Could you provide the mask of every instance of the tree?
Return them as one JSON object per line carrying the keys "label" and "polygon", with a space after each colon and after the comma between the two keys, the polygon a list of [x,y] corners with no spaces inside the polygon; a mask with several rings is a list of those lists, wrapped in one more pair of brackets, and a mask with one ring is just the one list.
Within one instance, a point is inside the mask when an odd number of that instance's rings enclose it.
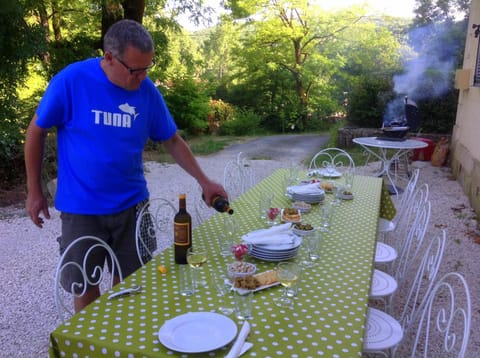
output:
{"label": "tree", "polygon": [[17,90],[27,76],[27,67],[30,60],[38,53],[44,49],[43,34],[41,27],[37,25],[32,25],[25,21],[23,17],[25,10],[24,3],[16,0],[7,0],[7,3],[0,7],[0,176],[2,180],[0,184],[2,188],[14,178],[13,173],[20,163],[20,146],[23,136],[22,131],[25,127],[19,114],[22,113]]}
{"label": "tree", "polygon": [[[232,9],[233,16],[247,16],[247,20],[243,19],[245,26],[245,32],[241,48],[243,55],[243,72],[250,76],[254,73],[264,73],[264,82],[273,85],[279,84],[272,77],[272,73],[278,78],[285,78],[284,73],[290,77],[289,86],[283,86],[288,91],[281,91],[277,88],[271,88],[267,93],[272,96],[272,110],[276,110],[281,103],[276,102],[279,93],[291,95],[292,90],[296,97],[296,103],[293,107],[298,116],[294,125],[304,129],[312,113],[318,108],[313,108],[311,100],[335,89],[335,84],[332,80],[335,72],[342,66],[342,58],[336,55],[335,51],[336,43],[340,34],[348,28],[354,26],[362,17],[363,11],[359,8],[352,8],[348,11],[336,14],[327,14],[318,7],[302,0],[292,1],[277,0],[260,2],[252,1],[229,1],[227,5]],[[332,103],[323,101],[322,104],[332,107]],[[254,76],[254,80],[259,81],[258,77]],[[319,105],[319,100],[313,105]]]}
{"label": "tree", "polygon": [[443,21],[453,22],[462,17],[462,15],[464,20],[468,17],[470,4],[471,0],[415,0],[416,5],[414,12],[416,15],[414,25],[420,26],[437,22],[445,22]]}

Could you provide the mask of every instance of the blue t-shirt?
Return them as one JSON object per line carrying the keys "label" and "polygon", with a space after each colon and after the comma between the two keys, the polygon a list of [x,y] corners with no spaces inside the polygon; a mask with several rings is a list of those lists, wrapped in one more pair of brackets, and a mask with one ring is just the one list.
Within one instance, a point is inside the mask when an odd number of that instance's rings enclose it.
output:
{"label": "blue t-shirt", "polygon": [[123,89],[110,82],[101,68],[99,58],[94,58],[72,64],[57,74],[50,83],[37,109],[37,125],[43,128],[57,127],[58,159],[58,179],[55,205],[57,209],[64,212],[89,215],[112,214],[129,208],[148,197],[148,191],[143,172],[142,152],[148,138],[157,141],[167,140],[176,133],[177,127],[160,93],[149,78],[145,79],[138,90],[132,91]]}

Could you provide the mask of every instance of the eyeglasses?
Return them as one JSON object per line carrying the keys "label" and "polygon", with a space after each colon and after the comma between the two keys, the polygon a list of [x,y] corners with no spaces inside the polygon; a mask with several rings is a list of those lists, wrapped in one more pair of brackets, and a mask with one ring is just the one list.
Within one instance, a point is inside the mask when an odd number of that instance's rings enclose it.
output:
{"label": "eyeglasses", "polygon": [[113,56],[116,60],[124,66],[130,73],[132,75],[141,74],[139,73],[147,72],[156,65],[154,60],[152,60],[152,64],[147,67],[141,68],[132,68],[130,67],[122,61],[122,60],[115,56]]}

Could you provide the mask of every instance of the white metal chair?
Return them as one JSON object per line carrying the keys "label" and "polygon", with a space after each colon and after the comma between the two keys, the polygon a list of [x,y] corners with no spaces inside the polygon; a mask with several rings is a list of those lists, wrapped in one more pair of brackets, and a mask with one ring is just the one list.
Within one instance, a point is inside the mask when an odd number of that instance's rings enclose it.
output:
{"label": "white metal chair", "polygon": [[393,246],[379,241],[376,246],[376,251],[374,260],[376,264],[389,264],[396,260],[398,255],[398,251],[401,250],[403,244],[406,239],[410,237],[408,234],[411,228],[418,220],[419,213],[427,203],[429,191],[428,184],[423,184],[417,188],[411,196],[410,200],[403,216],[402,221],[397,224],[395,232],[396,235],[392,242]]}
{"label": "white metal chair", "polygon": [[169,246],[173,241],[173,221],[177,210],[173,204],[168,200],[163,198],[152,198],[145,203],[137,216],[136,229],[136,245],[138,258],[142,265],[149,261],[158,252]]}
{"label": "white metal chair", "polygon": [[376,353],[381,354],[387,357],[394,357],[397,348],[411,328],[411,324],[415,321],[419,313],[425,306],[424,302],[428,301],[430,292],[432,292],[432,288],[442,260],[445,246],[446,236],[444,230],[442,235],[434,236],[425,250],[417,258],[420,262],[416,271],[411,270],[414,277],[407,282],[405,281],[394,294],[392,303],[399,301],[400,307],[392,307],[398,309],[391,315],[375,308],[368,308],[368,309],[363,349],[364,353]]}
{"label": "white metal chair", "polygon": [[243,188],[242,192],[252,187],[256,184],[255,172],[252,165],[251,161],[246,158],[243,152],[239,152],[237,155],[237,163],[240,168],[242,175],[243,184]]}
{"label": "white metal chair", "polygon": [[[461,274],[455,272],[451,272],[444,275],[434,286],[425,303],[417,324],[411,326],[407,333],[415,333],[413,344],[409,345],[409,339],[405,343],[412,358],[420,356],[427,357],[439,356],[446,357],[467,357],[467,348],[470,334],[471,316],[471,302],[469,288],[467,282]],[[440,345],[436,344],[430,344],[433,342],[444,342]],[[443,347],[443,352],[439,350]],[[399,350],[403,347],[403,343]]]}
{"label": "white metal chair", "polygon": [[355,172],[355,164],[350,154],[343,150],[339,148],[325,148],[316,153],[311,160],[309,166],[309,173],[320,170],[324,172],[328,172],[329,168],[333,169],[339,172],[343,172],[349,170]]}
{"label": "white metal chair", "polygon": [[230,161],[226,163],[224,168],[223,185],[228,195],[228,197],[232,200],[236,198],[242,194],[244,186],[243,181],[243,175],[240,167],[236,161]]}
{"label": "white metal chair", "polygon": [[[215,211],[211,206],[210,208],[200,194],[194,200],[194,209],[192,215],[192,224],[194,228],[202,223],[212,215],[213,215]],[[198,188],[197,192],[200,193],[202,192],[202,188],[198,185],[197,184]]]}
{"label": "white metal chair", "polygon": [[370,294],[370,298],[383,302],[387,311],[391,310],[391,300],[396,291],[398,286],[402,285],[407,273],[414,264],[414,261],[418,254],[423,242],[429,222],[431,211],[431,207],[430,202],[427,202],[418,213],[414,224],[404,240],[404,246],[399,252],[398,258],[392,263],[390,274],[377,269],[374,269]]}
{"label": "white metal chair", "polygon": [[[123,278],[121,268],[117,258],[109,245],[101,239],[95,236],[83,236],[74,240],[64,251],[60,258],[55,271],[54,288],[54,299],[57,312],[59,319],[63,321],[74,314],[73,298],[83,296],[90,287],[99,286],[101,291],[105,291],[113,287],[115,278],[122,282]],[[67,272],[77,277],[77,279],[67,287],[65,282],[62,286],[63,274]],[[71,260],[72,252],[77,252],[84,249],[81,262]],[[92,266],[92,260],[98,263]],[[107,263],[108,269],[105,266]]]}

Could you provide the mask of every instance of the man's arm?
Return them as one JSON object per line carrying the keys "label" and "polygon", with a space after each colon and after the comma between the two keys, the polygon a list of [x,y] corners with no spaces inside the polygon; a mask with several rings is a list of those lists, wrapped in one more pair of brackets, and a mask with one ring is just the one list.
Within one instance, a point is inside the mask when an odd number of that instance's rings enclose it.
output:
{"label": "man's arm", "polygon": [[177,134],[168,140],[162,143],[167,151],[184,170],[197,180],[202,189],[205,196],[205,201],[210,204],[215,195],[220,195],[227,198],[227,194],[221,185],[213,181],[208,177],[206,175],[201,168],[186,142]]}
{"label": "man's arm", "polygon": [[27,180],[27,192],[26,211],[35,225],[41,228],[44,222],[42,218],[38,215],[43,212],[44,217],[48,219],[50,218],[48,207],[48,203],[42,189],[41,176],[44,148],[45,141],[48,131],[34,124],[38,116],[35,115],[30,123],[26,133],[26,139],[24,151]]}

